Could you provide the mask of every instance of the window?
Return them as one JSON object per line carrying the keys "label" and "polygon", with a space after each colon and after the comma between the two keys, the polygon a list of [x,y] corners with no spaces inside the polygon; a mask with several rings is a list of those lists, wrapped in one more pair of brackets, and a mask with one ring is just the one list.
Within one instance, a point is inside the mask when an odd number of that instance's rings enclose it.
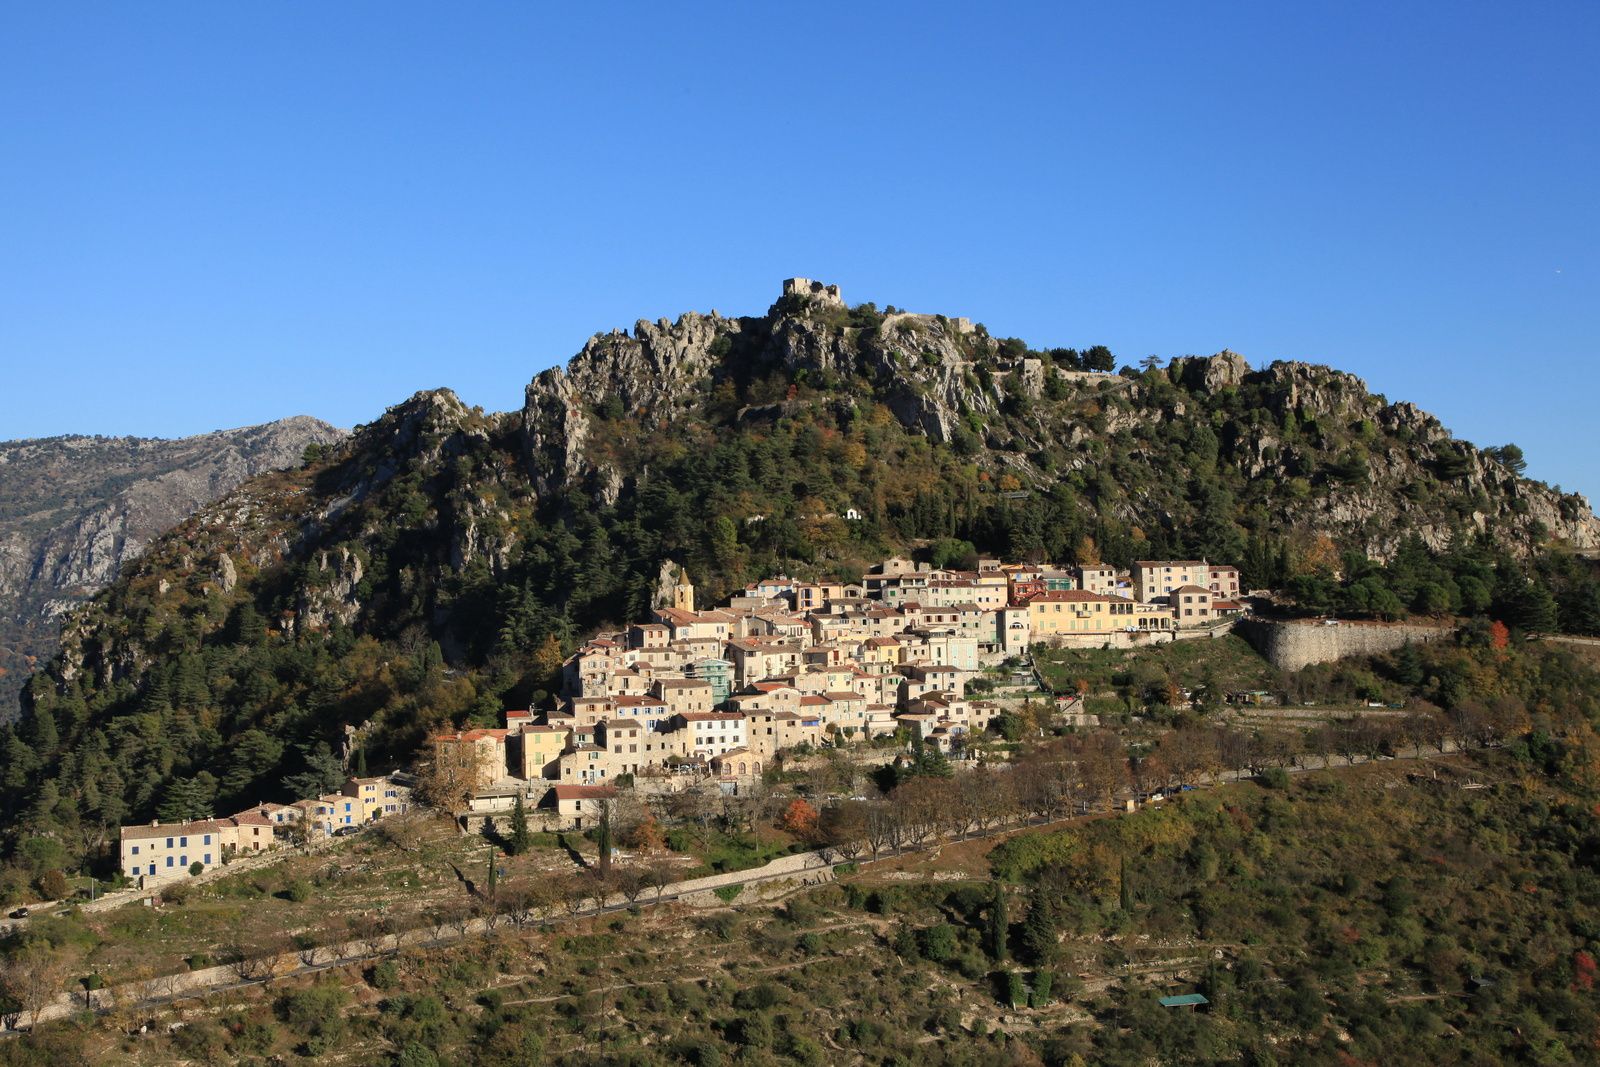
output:
{"label": "window", "polygon": [[138,855],[140,851],[140,846],[134,845],[131,849],[131,855]]}
{"label": "window", "polygon": [[174,839],[170,837],[166,838],[166,848],[172,848],[174,844]]}
{"label": "window", "polygon": [[211,844],[211,835],[207,834],[203,836],[203,844],[207,845]]}
{"label": "window", "polygon": [[187,846],[187,838],[188,837],[184,836],[179,838],[179,842],[180,846],[185,847]]}
{"label": "window", "polygon": [[203,857],[203,862],[208,865],[212,863],[211,854],[206,852]]}

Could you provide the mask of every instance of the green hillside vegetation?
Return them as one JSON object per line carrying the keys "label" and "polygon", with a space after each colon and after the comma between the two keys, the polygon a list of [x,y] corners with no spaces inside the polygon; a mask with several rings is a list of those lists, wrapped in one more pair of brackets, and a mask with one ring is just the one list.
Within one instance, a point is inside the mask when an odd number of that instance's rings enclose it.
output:
{"label": "green hillside vegetation", "polygon": [[[1560,791],[1522,783],[1525,769],[1509,758],[1431,777],[1419,768],[1371,767],[1354,774],[1319,773],[1279,791],[1245,787],[1063,832],[1015,837],[990,855],[995,874],[1018,887],[1029,903],[1018,937],[1030,966],[1069,974],[1113,961],[1130,973],[1179,953],[1191,964],[1165,991],[1200,991],[1213,1003],[1201,1012],[1163,1010],[1152,991],[1129,981],[1087,1001],[1097,1025],[1074,1028],[1056,1047],[1095,1062],[1318,1062],[1449,1063],[1564,1062],[1585,1056],[1600,1032],[1593,982],[1600,892],[1592,864],[1600,827],[1590,807]],[[1111,947],[1088,940],[1102,931],[1121,935]]]}
{"label": "green hillside vegetation", "polygon": [[[995,847],[979,842],[846,875],[840,885],[800,892],[780,904],[744,903],[709,912],[651,910],[537,932],[504,928],[496,937],[332,972],[184,1013],[183,1029],[128,1035],[139,1013],[57,1026],[0,1046],[0,1063],[250,1061],[269,1055],[307,1063],[335,1046],[355,1062],[509,1064],[891,1063],[990,1064],[1170,1063],[1459,1064],[1583,1062],[1600,1031],[1594,982],[1600,929],[1599,830],[1590,792],[1546,774],[1528,749],[1422,764],[1407,762],[1316,772],[1274,789],[1247,782],[1051,833],[1023,832]],[[1200,991],[1211,1003],[1200,1010],[1160,1008],[1157,996]]]}
{"label": "green hillside vegetation", "polygon": [[[1239,562],[1249,585],[1286,585],[1313,611],[1326,606],[1384,616],[1420,611],[1499,617],[1515,628],[1592,630],[1600,620],[1600,588],[1588,563],[1554,548],[1528,500],[1550,502],[1552,521],[1580,508],[1574,499],[1527,488],[1503,460],[1441,437],[1436,422],[1364,393],[1352,377],[1284,364],[1220,387],[1186,365],[1020,383],[1027,348],[929,318],[914,327],[876,312],[780,305],[767,317],[721,322],[709,373],[682,386],[680,407],[629,411],[617,397],[581,397],[589,432],[580,457],[528,453],[534,409],[517,418],[468,410],[447,393],[421,394],[296,471],[256,480],[158,542],[133,570],[65,626],[62,655],[29,684],[25,721],[0,733],[0,797],[13,864],[0,881],[14,897],[48,869],[106,865],[119,823],[216,811],[326,788],[340,772],[334,754],[352,725],[373,769],[408,763],[429,730],[445,722],[492,724],[503,708],[538,705],[552,692],[561,658],[594,627],[641,618],[665,560],[685,565],[711,600],[771,572],[848,577],[892,551],[961,562],[978,553],[1065,562],[1199,556]],[[1405,522],[1460,531],[1442,554],[1408,540],[1384,568],[1365,563],[1365,547],[1394,537],[1390,507],[1406,476]],[[1310,521],[1332,501],[1354,502],[1374,516],[1329,533]],[[800,364],[785,345],[807,337],[827,356]],[[1051,366],[1083,367],[1083,353],[1043,352]],[[955,420],[947,440],[927,429],[935,414]],[[1497,516],[1487,531],[1473,533],[1473,514]]]}
{"label": "green hillside vegetation", "polygon": [[1058,694],[1115,692],[1137,698],[1139,704],[1170,703],[1179,690],[1190,690],[1198,700],[1215,706],[1230,692],[1280,688],[1282,681],[1278,672],[1240,637],[1229,633],[1215,639],[1178,641],[1130,650],[1039,648],[1033,654],[1037,670],[1049,687]]}
{"label": "green hillside vegetation", "polygon": [[[1002,799],[1031,807],[1039,787],[1149,785],[1159,758],[1172,776],[1249,759],[1261,781],[1214,786],[1126,816],[1096,817],[1059,830],[1015,832],[1000,844],[978,839],[876,864],[863,852],[840,870],[844,884],[801,893],[776,910],[740,892],[711,914],[673,907],[538,930],[505,925],[496,937],[335,970],[309,987],[285,981],[221,1009],[187,1012],[183,1030],[130,1036],[150,1012],[126,1010],[0,1045],[0,1062],[239,1060],[275,1054],[306,1061],[336,1046],[367,1062],[571,1062],[661,1064],[737,1061],[1023,1063],[1154,1062],[1459,1063],[1580,1061],[1597,1035],[1593,982],[1600,927],[1600,820],[1599,672],[1592,649],[1482,641],[1470,630],[1459,643],[1429,645],[1310,673],[1324,700],[1368,681],[1406,693],[1407,716],[1350,750],[1332,730],[1231,732],[1199,717],[1175,728],[1064,734],[1044,740],[1012,768],[948,776],[948,763],[887,777],[887,816],[923,819]],[[158,915],[138,908],[44,919],[4,945],[7,982],[19,960],[47,953],[67,979],[97,970],[111,981],[268,950],[453,922],[471,911],[482,844],[397,823],[338,852],[190,888]],[[779,805],[741,798],[732,809],[669,810],[661,842],[693,853],[664,859],[685,874],[781,843]],[[506,907],[584,897],[564,850],[546,843],[507,863]],[[812,795],[871,788],[860,769],[846,781],[834,761],[787,783]],[[1157,1010],[1156,995],[1196,990],[1213,1001],[1203,1012]],[[1330,760],[1336,769],[1291,776],[1282,768],[1309,755]],[[1341,764],[1360,756],[1433,753],[1431,759]],[[1062,761],[1099,760],[1101,772],[1067,775]],[[1205,641],[1219,670],[1237,649]],[[1429,700],[1458,688],[1464,695],[1444,713]],[[1486,751],[1442,756],[1447,741]]]}

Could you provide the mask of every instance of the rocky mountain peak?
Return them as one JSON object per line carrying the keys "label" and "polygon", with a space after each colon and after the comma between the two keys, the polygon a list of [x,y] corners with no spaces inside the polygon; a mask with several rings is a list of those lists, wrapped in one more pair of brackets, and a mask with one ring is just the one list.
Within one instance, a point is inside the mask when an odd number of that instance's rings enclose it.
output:
{"label": "rocky mountain peak", "polygon": [[16,689],[35,660],[55,652],[59,617],[110,583],[158,536],[257,474],[299,465],[308,446],[337,444],[346,432],[309,416],[297,416],[263,424],[177,439],[71,436],[0,443],[0,669],[0,719],[16,712]]}

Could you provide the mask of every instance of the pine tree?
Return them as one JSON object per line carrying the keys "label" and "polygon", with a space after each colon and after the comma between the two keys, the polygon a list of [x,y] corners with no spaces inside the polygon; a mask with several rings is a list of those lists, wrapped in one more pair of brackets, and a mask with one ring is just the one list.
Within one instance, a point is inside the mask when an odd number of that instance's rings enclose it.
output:
{"label": "pine tree", "polygon": [[517,794],[510,823],[509,850],[513,855],[520,855],[527,851],[533,841],[529,829],[522,796]]}
{"label": "pine tree", "polygon": [[988,937],[990,953],[995,962],[1004,962],[1008,957],[1008,941],[1009,925],[1006,896],[1002,883],[995,881],[992,888],[992,899],[989,911],[989,924]]}
{"label": "pine tree", "polygon": [[248,646],[254,646],[263,643],[266,638],[266,624],[253,605],[246,603],[240,607],[236,616],[237,641]]}
{"label": "pine tree", "polygon": [[47,756],[53,753],[59,745],[59,735],[54,715],[47,706],[38,706],[34,711],[30,724],[32,745],[35,752]]}
{"label": "pine tree", "polygon": [[209,706],[212,698],[203,661],[198,655],[185,655],[179,658],[177,673],[175,706],[191,710],[199,710]]}
{"label": "pine tree", "polygon": [[38,766],[38,759],[32,748],[18,734],[11,725],[6,725],[3,745],[4,763],[3,777],[0,781],[6,791],[14,796],[27,788],[31,776]]}
{"label": "pine tree", "polygon": [[335,756],[326,741],[319,741],[313,746],[302,746],[300,750],[308,770],[282,779],[284,787],[296,797],[301,799],[318,797],[332,792],[341,785],[344,775],[339,759]]}
{"label": "pine tree", "polygon": [[157,810],[158,818],[164,821],[180,822],[212,817],[211,797],[204,783],[196,778],[177,778],[169,785]]}
{"label": "pine tree", "polygon": [[1416,646],[1408,641],[1396,652],[1394,662],[1396,679],[1405,685],[1412,686],[1420,685],[1425,678],[1425,670],[1423,660]]}

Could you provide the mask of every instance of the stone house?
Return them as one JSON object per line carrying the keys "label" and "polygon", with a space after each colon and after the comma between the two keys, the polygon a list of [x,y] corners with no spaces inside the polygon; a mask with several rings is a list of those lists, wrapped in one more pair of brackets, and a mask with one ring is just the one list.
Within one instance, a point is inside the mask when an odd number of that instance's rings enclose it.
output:
{"label": "stone house", "polygon": [[507,745],[508,730],[476,728],[460,732],[437,734],[432,740],[436,765],[442,769],[467,766],[469,762],[474,764],[474,788],[488,788],[508,774]]}
{"label": "stone house", "polygon": [[1133,565],[1132,572],[1134,599],[1148,603],[1165,598],[1181,586],[1194,585],[1209,588],[1210,578],[1210,566],[1203,560],[1136,561]]}
{"label": "stone house", "polygon": [[737,747],[747,747],[746,720],[744,714],[727,712],[682,713],[674,717],[674,728],[688,731],[687,754],[712,757]]}
{"label": "stone house", "polygon": [[1213,608],[1214,593],[1207,587],[1196,585],[1186,585],[1173,590],[1167,597],[1168,603],[1178,626],[1183,627],[1207,624],[1215,620],[1216,614]]}
{"label": "stone house", "polygon": [[601,815],[601,806],[608,801],[614,800],[617,795],[616,789],[608,785],[588,785],[563,783],[549,787],[538,806],[555,812],[562,827],[575,830],[582,830],[597,824]]}

